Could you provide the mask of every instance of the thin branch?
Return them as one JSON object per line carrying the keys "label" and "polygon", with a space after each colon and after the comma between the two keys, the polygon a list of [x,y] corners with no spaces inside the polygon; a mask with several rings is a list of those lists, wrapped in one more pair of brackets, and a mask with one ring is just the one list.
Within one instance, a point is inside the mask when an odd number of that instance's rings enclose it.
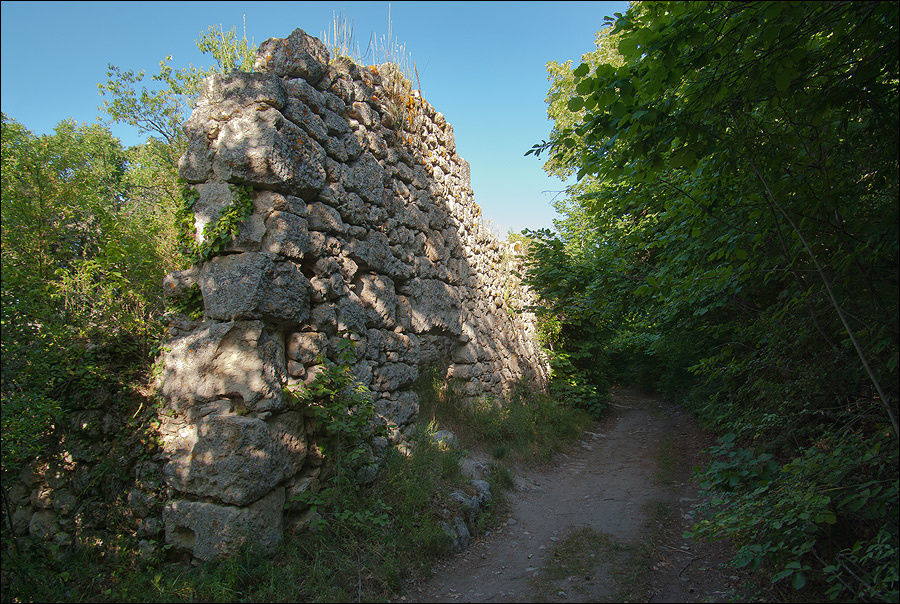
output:
{"label": "thin branch", "polygon": [[849,325],[844,313],[835,297],[830,283],[818,259],[800,230],[793,220],[775,199],[769,187],[767,182],[750,159],[745,157],[749,165],[763,185],[768,197],[772,204],[784,217],[793,228],[815,266],[824,285],[830,300],[842,323],[880,399],[891,422],[895,438],[900,437],[900,428],[898,428],[898,422],[890,406],[890,401],[885,395],[878,380],[871,368],[862,349]]}

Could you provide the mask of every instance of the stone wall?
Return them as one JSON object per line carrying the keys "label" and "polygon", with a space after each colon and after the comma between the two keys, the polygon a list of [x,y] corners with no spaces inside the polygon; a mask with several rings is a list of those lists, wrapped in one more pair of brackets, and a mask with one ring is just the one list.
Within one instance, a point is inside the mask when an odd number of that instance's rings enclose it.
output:
{"label": "stone wall", "polygon": [[195,285],[203,292],[203,321],[174,324],[170,343],[161,359],[159,390],[168,403],[162,429],[169,460],[163,471],[170,491],[163,515],[167,541],[206,559],[225,553],[251,535],[257,545],[272,546],[281,538],[285,497],[308,487],[321,468],[314,426],[300,413],[286,408],[282,387],[309,383],[336,354],[342,334],[356,342],[352,372],[371,392],[378,414],[389,425],[392,443],[402,442],[418,412],[418,396],[410,389],[423,367],[438,367],[457,380],[464,397],[502,396],[520,379],[544,388],[548,368],[535,342],[534,317],[517,311],[530,297],[518,282],[521,269],[514,244],[499,241],[483,224],[470,185],[468,164],[456,154],[452,126],[401,79],[391,65],[363,68],[346,59],[331,61],[325,45],[298,29],[285,39],[271,39],[261,44],[254,71],[207,78],[198,104],[184,128],[190,144],[178,168],[199,196],[192,208],[197,242],[235,201],[242,187],[251,191],[252,212],[210,260],[167,278],[165,285],[174,296]]}

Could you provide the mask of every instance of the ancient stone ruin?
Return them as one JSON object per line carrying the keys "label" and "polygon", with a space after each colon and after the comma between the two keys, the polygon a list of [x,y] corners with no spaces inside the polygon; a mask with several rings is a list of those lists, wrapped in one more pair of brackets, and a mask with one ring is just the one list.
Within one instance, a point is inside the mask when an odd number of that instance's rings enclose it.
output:
{"label": "ancient stone ruin", "polygon": [[261,44],[254,71],[207,78],[198,104],[184,128],[191,142],[178,168],[199,196],[192,207],[196,240],[200,242],[248,189],[253,211],[207,262],[168,277],[165,285],[174,296],[198,285],[203,297],[203,320],[174,325],[171,340],[160,360],[159,391],[167,401],[162,429],[168,461],[163,470],[169,494],[163,513],[166,540],[204,560],[226,553],[248,539],[269,549],[282,538],[285,498],[308,487],[321,469],[314,422],[286,406],[282,387],[309,384],[336,355],[342,336],[355,342],[352,373],[371,393],[379,416],[390,428],[389,446],[402,443],[418,413],[419,401],[411,386],[423,369],[436,367],[458,384],[463,397],[502,397],[517,380],[544,387],[548,368],[535,342],[534,317],[519,311],[530,296],[518,282],[521,269],[515,245],[498,240],[483,224],[471,190],[468,164],[456,154],[452,126],[388,64],[365,69],[342,57],[332,61],[323,43],[298,29],[285,39],[271,39]]}

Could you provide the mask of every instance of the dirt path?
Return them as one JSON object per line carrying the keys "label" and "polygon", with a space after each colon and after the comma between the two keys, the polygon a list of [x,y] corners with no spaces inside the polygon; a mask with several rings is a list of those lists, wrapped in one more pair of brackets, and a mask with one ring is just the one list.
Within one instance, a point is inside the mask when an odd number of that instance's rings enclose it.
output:
{"label": "dirt path", "polygon": [[548,470],[522,474],[510,496],[510,516],[502,528],[479,539],[468,550],[439,566],[431,578],[411,590],[402,600],[447,602],[564,601],[713,601],[726,599],[740,579],[717,566],[727,558],[727,547],[686,542],[680,535],[691,523],[697,501],[696,487],[688,481],[699,450],[710,442],[687,414],[644,395],[620,390],[612,396],[613,412],[588,432]]}

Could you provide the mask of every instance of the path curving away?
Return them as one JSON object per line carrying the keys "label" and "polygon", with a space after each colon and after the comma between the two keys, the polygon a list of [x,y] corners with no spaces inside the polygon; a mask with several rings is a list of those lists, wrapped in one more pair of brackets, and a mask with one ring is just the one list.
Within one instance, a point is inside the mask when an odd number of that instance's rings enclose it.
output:
{"label": "path curving away", "polygon": [[501,528],[482,537],[464,552],[438,565],[431,577],[412,588],[400,601],[455,602],[607,601],[691,601],[727,599],[740,579],[720,567],[729,554],[726,544],[687,543],[680,535],[691,523],[699,495],[690,480],[691,469],[698,461],[698,451],[711,443],[687,414],[652,397],[621,389],[612,396],[612,412],[582,436],[567,454],[560,454],[552,467],[522,474],[510,496],[510,516]]}

